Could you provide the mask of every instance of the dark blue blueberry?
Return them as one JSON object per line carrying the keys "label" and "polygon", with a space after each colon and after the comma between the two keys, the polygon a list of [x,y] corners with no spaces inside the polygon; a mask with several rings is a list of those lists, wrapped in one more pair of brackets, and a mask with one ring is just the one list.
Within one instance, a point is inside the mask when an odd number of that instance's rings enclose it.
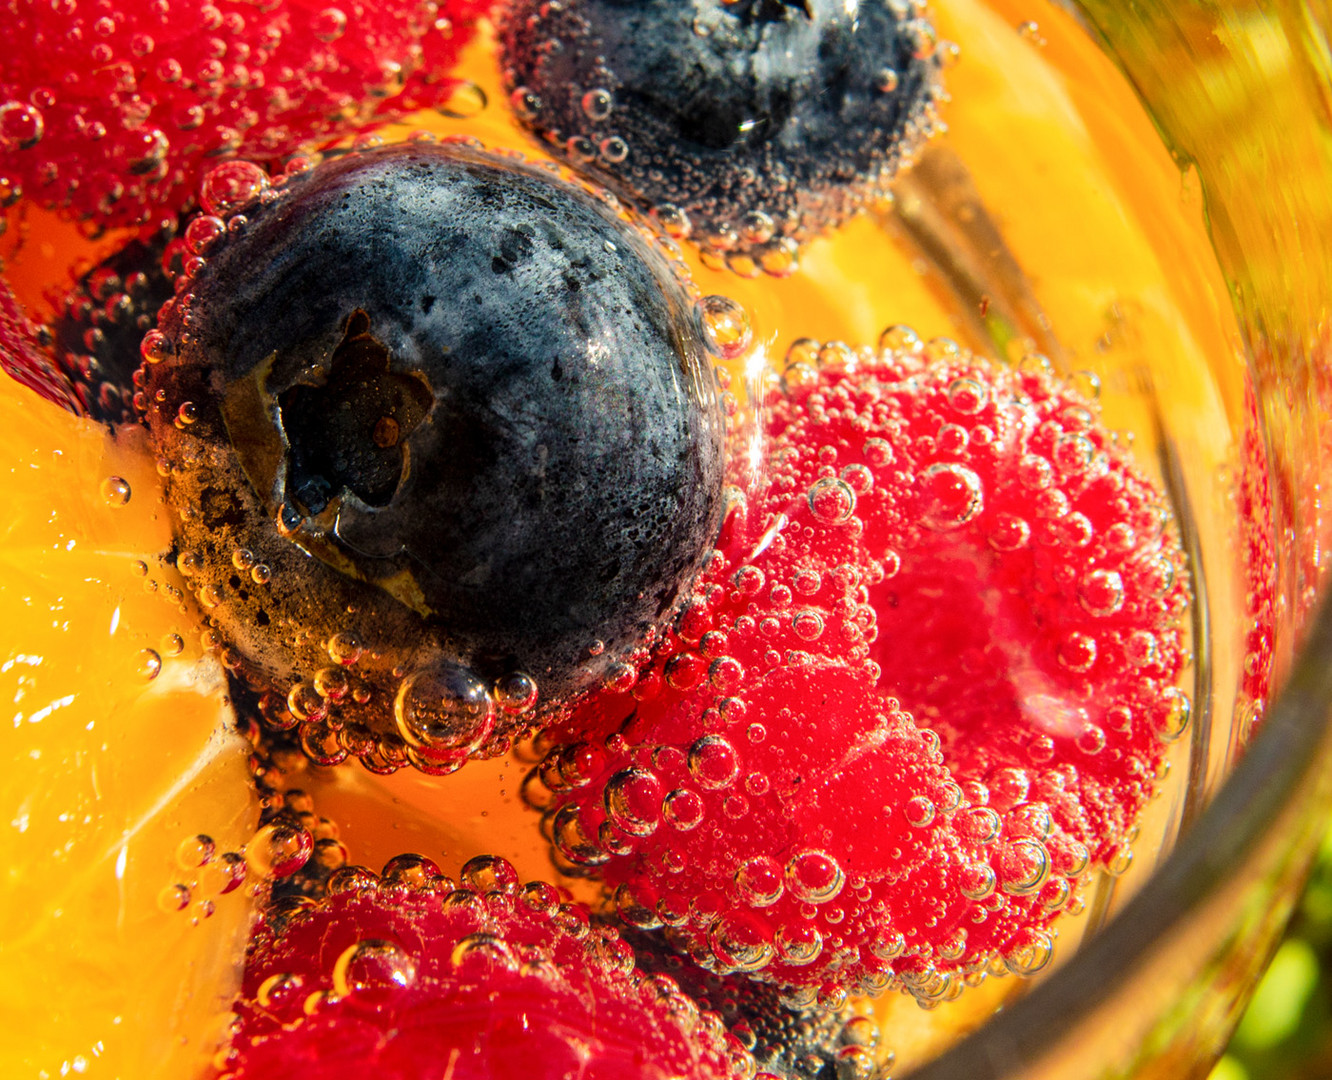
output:
{"label": "dark blue blueberry", "polygon": [[171,244],[175,227],[160,231],[149,240],[133,240],[79,279],[64,299],[60,312],[49,329],[54,359],[89,416],[111,424],[134,421],[132,375],[140,364],[139,346],[145,332],[155,326],[158,307],[172,294],[175,275],[180,272],[181,243]]}
{"label": "dark blue blueberry", "polygon": [[220,245],[161,327],[175,343],[147,372],[148,420],[160,454],[172,464],[167,497],[181,514],[180,556],[240,671],[290,699],[268,709],[275,722],[311,724],[308,742],[381,760],[406,753],[441,768],[502,746],[505,737],[597,681],[666,618],[715,541],[722,506],[723,420],[693,297],[649,232],[622,220],[610,206],[541,169],[460,146],[412,145],[367,152],[326,163],[296,182]]}
{"label": "dark blue blueberry", "polygon": [[936,125],[935,107],[942,94],[938,70],[948,50],[936,47],[933,30],[905,0],[559,0],[514,0],[502,11],[501,40],[510,101],[521,118],[576,167],[587,169],[623,196],[656,213],[673,235],[690,235],[703,249],[743,272],[788,273],[794,269],[795,245],[854,214],[882,189]]}
{"label": "dark blue blueberry", "polygon": [[881,1049],[879,1025],[845,1005],[833,1009],[812,1005],[799,1008],[786,1000],[781,988],[739,975],[722,976],[706,971],[672,948],[668,931],[644,931],[621,928],[623,939],[633,947],[638,969],[648,975],[666,975],[701,1008],[717,1013],[726,1027],[756,1059],[760,1071],[784,1080],[870,1080],[887,1074],[877,1061],[892,1058]]}

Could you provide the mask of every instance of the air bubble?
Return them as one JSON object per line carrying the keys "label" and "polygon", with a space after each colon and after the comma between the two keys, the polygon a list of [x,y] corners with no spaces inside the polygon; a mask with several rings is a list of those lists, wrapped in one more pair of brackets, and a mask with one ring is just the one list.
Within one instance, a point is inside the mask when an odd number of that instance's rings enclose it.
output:
{"label": "air bubble", "polygon": [[543,106],[543,102],[539,95],[527,87],[520,86],[513,90],[509,97],[510,106],[520,119],[529,121],[534,119],[540,112]]}
{"label": "air bubble", "polygon": [[1032,941],[1015,949],[1003,957],[1004,966],[1015,975],[1032,976],[1047,966],[1053,955],[1053,940],[1044,932],[1032,932]]}
{"label": "air bubble", "polygon": [[629,146],[623,139],[617,136],[611,136],[601,141],[599,148],[600,157],[605,161],[612,164],[618,164],[626,160],[629,155]]}
{"label": "air bubble", "polygon": [[763,926],[757,921],[736,913],[730,913],[719,919],[710,929],[708,939],[714,955],[721,964],[733,971],[754,972],[762,969],[771,961],[774,951],[773,944]]}
{"label": "air bubble", "polygon": [[1121,575],[1116,571],[1096,570],[1091,572],[1084,578],[1079,591],[1079,600],[1083,608],[1090,614],[1097,617],[1107,617],[1113,615],[1122,609],[1125,599],[1125,592]]}
{"label": "air bubble", "polygon": [[923,470],[922,485],[926,508],[921,515],[922,524],[936,531],[946,531],[962,527],[974,519],[983,510],[983,489],[981,480],[975,472],[959,464],[938,462]]}
{"label": "air bubble", "polygon": [[878,345],[880,349],[910,355],[916,355],[922,351],[923,344],[919,336],[911,327],[898,324],[887,327],[879,336]]}
{"label": "air bubble", "polygon": [[705,812],[705,805],[702,798],[696,793],[687,789],[679,788],[670,792],[663,801],[663,818],[680,831],[690,831],[696,828],[702,823]]}
{"label": "air bubble", "polygon": [[1076,631],[1068,633],[1057,649],[1058,660],[1068,670],[1077,673],[1084,673],[1090,670],[1095,663],[1098,650],[1096,640],[1088,635]]}
{"label": "air bubble", "polygon": [[537,681],[525,673],[516,671],[505,675],[496,682],[494,689],[494,699],[501,709],[509,713],[518,714],[528,711],[535,706],[539,696]]}
{"label": "air bubble", "polygon": [[297,826],[279,824],[263,826],[255,835],[245,849],[245,858],[250,870],[260,877],[284,878],[289,876],[301,868],[309,858],[313,850],[313,838],[308,831]]}
{"label": "air bubble", "polygon": [[988,539],[990,546],[999,552],[1011,552],[1021,550],[1030,542],[1031,528],[1027,521],[1006,511],[995,515],[992,530]]}
{"label": "air bubble", "polygon": [[177,865],[184,870],[195,870],[209,863],[214,857],[216,846],[212,838],[204,834],[198,834],[186,838],[179,844],[175,853]]}
{"label": "air bubble", "polygon": [[167,913],[179,912],[187,908],[191,899],[191,891],[187,885],[177,883],[165,887],[159,892],[157,900],[159,909]]}
{"label": "air bubble", "polygon": [[683,240],[688,238],[692,230],[692,225],[686,211],[679,207],[668,203],[663,203],[653,208],[652,215],[667,235],[676,240]]}
{"label": "air bubble", "polygon": [[975,380],[967,378],[956,378],[950,384],[947,391],[949,402],[954,410],[965,415],[973,415],[981,410],[988,402],[988,392],[984,386]]}
{"label": "air bubble", "polygon": [[7,150],[24,150],[33,148],[43,137],[45,125],[44,117],[39,109],[32,105],[17,101],[9,101],[0,105],[0,148]]}
{"label": "air bubble", "polygon": [[363,654],[364,650],[361,642],[355,634],[343,631],[332,635],[327,644],[327,652],[331,660],[344,666],[356,664]]}
{"label": "air bubble", "polygon": [[466,756],[480,747],[493,731],[495,720],[494,702],[484,683],[469,669],[445,661],[435,666],[413,673],[401,684],[394,703],[394,713],[398,728],[408,744],[430,755]]}
{"label": "air bubble", "polygon": [[110,476],[103,480],[101,486],[101,494],[104,501],[109,507],[122,507],[128,504],[131,498],[131,486],[128,481],[119,476]]}
{"label": "air bubble", "polygon": [[1154,716],[1158,738],[1166,742],[1175,741],[1183,735],[1187,728],[1191,718],[1191,702],[1187,693],[1175,686],[1164,690],[1154,710]]}
{"label": "air bubble", "polygon": [[442,877],[439,866],[432,860],[422,855],[411,853],[404,853],[392,858],[384,865],[381,875],[382,884],[417,891],[433,889]]}
{"label": "air bubble", "polygon": [[593,865],[606,861],[607,855],[593,838],[589,837],[583,828],[577,806],[567,805],[559,810],[555,816],[552,829],[553,841],[559,852],[571,862],[582,865]]}
{"label": "air bubble", "polygon": [[397,943],[380,939],[365,939],[350,946],[341,953],[335,963],[332,978],[334,991],[340,998],[355,994],[381,994],[387,991],[411,988],[417,979],[417,967],[413,958]]}
{"label": "air bubble", "polygon": [[781,898],[785,887],[782,867],[773,859],[767,856],[757,856],[746,861],[735,873],[734,880],[739,897],[750,906],[759,908],[770,906]]}
{"label": "air bubble", "polygon": [[476,83],[469,80],[461,80],[454,86],[445,100],[436,107],[438,112],[446,118],[455,119],[469,119],[478,115],[488,107],[488,98],[483,88]]}
{"label": "air bubble", "polygon": [[136,661],[136,673],[138,677],[146,681],[152,681],[160,674],[162,666],[162,659],[158,652],[152,649],[143,649],[138,654]]}
{"label": "air bubble", "polygon": [[774,945],[781,960],[786,963],[795,966],[802,966],[812,963],[819,958],[823,950],[823,939],[818,929],[811,924],[788,923],[779,926],[774,936]]}
{"label": "air bubble", "polygon": [[1025,896],[1037,892],[1048,878],[1050,870],[1048,851],[1042,843],[1033,839],[1020,839],[1001,846],[995,857],[995,868],[1001,888],[1005,893],[1015,896]]}
{"label": "air bubble", "polygon": [[611,114],[614,106],[614,101],[611,92],[603,88],[596,88],[586,92],[581,99],[581,106],[584,113],[589,119],[595,122],[605,121]]}
{"label": "air bubble", "polygon": [[220,217],[226,217],[260,196],[269,186],[268,176],[260,166],[246,161],[236,160],[225,162],[212,169],[204,178],[200,187],[199,201],[207,213]]}
{"label": "air bubble", "polygon": [[889,94],[894,93],[900,85],[900,77],[898,72],[891,68],[883,68],[874,76],[874,86],[880,93]]}
{"label": "air bubble", "polygon": [[473,858],[463,865],[460,874],[460,883],[462,887],[483,895],[495,892],[509,893],[514,891],[520,884],[518,873],[508,861],[501,857],[490,855],[481,855]]}
{"label": "air bubble", "polygon": [[996,873],[992,867],[983,863],[971,863],[964,866],[959,873],[959,888],[965,898],[975,901],[984,900],[995,892],[997,882]]}
{"label": "air bubble", "polygon": [[785,874],[787,885],[792,895],[798,900],[813,904],[827,903],[839,895],[845,883],[845,879],[841,867],[832,856],[818,850],[807,850],[796,855],[787,864]]}
{"label": "air bubble", "polygon": [[347,16],[339,8],[331,7],[320,11],[313,17],[311,28],[318,39],[328,44],[342,37],[347,27]]}
{"label": "air bubble", "polygon": [[820,638],[824,631],[824,622],[822,617],[818,612],[811,609],[807,609],[796,613],[792,619],[792,627],[796,635],[804,641],[811,642]]}
{"label": "air bubble", "polygon": [[733,747],[723,736],[709,735],[699,739],[690,747],[687,758],[689,772],[702,787],[715,790],[728,787],[735,782],[739,769],[739,764]]}
{"label": "air bubble", "polygon": [[934,820],[936,812],[933,803],[927,798],[923,796],[915,796],[907,801],[903,809],[908,823],[914,827],[921,828],[929,826]]}
{"label": "air bubble", "polygon": [[856,505],[856,494],[845,481],[835,477],[823,477],[812,484],[807,493],[807,502],[812,516],[821,524],[828,526],[845,524],[853,515]]}
{"label": "air bubble", "polygon": [[606,784],[603,800],[608,820],[621,831],[633,836],[648,836],[655,832],[661,819],[663,798],[661,783],[653,773],[637,768],[627,768],[615,773]]}
{"label": "air bubble", "polygon": [[752,341],[752,329],[747,312],[740,304],[724,296],[710,295],[699,299],[694,306],[705,343],[710,352],[722,359],[736,359],[748,349]]}

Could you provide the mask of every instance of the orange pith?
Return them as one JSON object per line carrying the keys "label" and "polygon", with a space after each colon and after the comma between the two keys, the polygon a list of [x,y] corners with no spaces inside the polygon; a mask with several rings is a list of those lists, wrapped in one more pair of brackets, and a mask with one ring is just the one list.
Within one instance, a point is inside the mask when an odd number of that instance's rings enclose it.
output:
{"label": "orange pith", "polygon": [[[213,916],[193,926],[200,898],[182,913],[159,910],[158,892],[190,875],[176,863],[177,844],[194,833],[210,833],[219,852],[244,845],[256,821],[243,744],[216,734],[225,721],[224,687],[197,653],[195,616],[161,600],[168,584],[153,558],[171,545],[148,450],[140,443],[110,444],[99,427],[62,414],[6,382],[0,389],[0,485],[6,509],[0,546],[0,689],[18,716],[4,742],[0,826],[7,829],[0,1001],[0,1075],[56,1075],[82,1058],[92,1077],[188,1076],[212,1048],[250,916],[243,890],[217,899]],[[955,100],[944,144],[966,162],[1075,368],[1093,368],[1106,377],[1105,413],[1113,426],[1151,429],[1123,374],[1151,361],[1163,395],[1190,403],[1200,475],[1224,463],[1226,418],[1239,408],[1236,393],[1199,375],[1234,348],[1225,335],[1224,296],[1195,207],[1179,213],[1180,176],[1117,75],[1071,20],[1050,8],[1040,15],[1044,52],[1014,31],[1030,5],[953,0],[938,13],[941,33],[962,43],[961,61],[947,76]],[[979,348],[942,285],[880,221],[866,216],[807,248],[795,278],[746,281],[688,258],[701,292],[731,295],[750,309],[760,347],[779,369],[785,349],[800,336],[871,344],[886,324],[910,322],[923,337],[949,334]],[[320,811],[340,822],[353,860],[377,866],[391,854],[412,849],[442,860],[447,871],[484,850],[507,855],[526,877],[547,874],[543,842],[516,795],[526,764],[476,763],[449,779],[308,770],[288,782],[317,791]],[[985,1016],[1009,983],[968,992],[958,1004],[925,1018],[905,999],[881,1003],[901,1067],[917,1061]],[[71,259],[94,253],[42,214],[27,211],[28,233],[12,269],[17,291],[36,315]],[[469,51],[465,73],[489,95],[491,107],[465,122],[418,116],[388,137],[421,127],[539,154],[509,117],[485,37]],[[99,486],[111,474],[126,478],[134,495],[124,507],[108,506]],[[144,648],[161,653],[162,674],[149,683],[138,672]],[[174,632],[188,643],[179,659],[167,656],[160,642]],[[160,585],[151,595],[132,565],[140,559]],[[14,252],[18,228],[4,241]]]}

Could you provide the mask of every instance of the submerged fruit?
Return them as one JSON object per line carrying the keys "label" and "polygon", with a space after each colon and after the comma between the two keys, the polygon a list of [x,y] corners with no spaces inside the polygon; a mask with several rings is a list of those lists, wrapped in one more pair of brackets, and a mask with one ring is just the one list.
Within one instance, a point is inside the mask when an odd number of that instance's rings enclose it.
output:
{"label": "submerged fruit", "polygon": [[795,269],[795,245],[849,217],[876,196],[937,125],[936,107],[942,93],[938,72],[943,56],[932,27],[905,4],[847,4],[837,0],[713,0],[687,4],[672,0],[574,0],[559,4],[512,0],[500,9],[501,56],[516,113],[558,154],[656,215],[674,235],[687,236],[743,272],[787,274]]}
{"label": "submerged fruit", "polygon": [[[544,711],[595,683],[670,612],[715,538],[722,502],[722,416],[704,329],[691,294],[655,241],[608,205],[541,169],[458,145],[415,144],[333,160],[263,199],[221,229],[201,268],[145,341],[144,408],[155,446],[169,470],[165,496],[177,517],[178,558],[228,649],[223,658],[284,698],[268,714],[280,724],[302,723],[307,750],[320,761],[356,753],[385,768],[409,758],[426,769],[453,769],[471,754],[493,752]],[[262,173],[235,170],[213,186],[235,181],[263,188]]]}
{"label": "submerged fruit", "polygon": [[51,329],[55,359],[84,412],[108,424],[134,421],[132,376],[141,363],[139,347],[145,333],[156,325],[156,312],[172,294],[175,277],[180,273],[185,252],[184,241],[175,238],[178,224],[174,221],[151,238],[132,241],[81,277],[66,295]]}
{"label": "submerged fruit", "polygon": [[435,84],[455,61],[481,5],[474,0],[447,0],[438,4],[352,0],[333,7],[320,0],[285,0],[257,5],[239,0],[175,4],[129,0],[50,4],[20,0],[7,6],[6,31],[13,46],[0,59],[0,147],[8,189],[106,226],[146,224],[173,217],[192,194],[203,170],[216,157],[236,154],[272,161],[336,138],[394,111],[393,98],[411,75],[406,109],[433,103],[424,75],[414,75],[425,63]]}
{"label": "submerged fruit", "polygon": [[589,1080],[652,1080],[667,1076],[695,1080],[725,1080],[753,1075],[754,1062],[711,1013],[703,1013],[668,980],[635,971],[633,952],[612,928],[590,927],[586,910],[560,901],[558,890],[540,881],[522,885],[514,869],[502,859],[482,856],[465,864],[458,889],[427,860],[406,855],[389,863],[382,878],[359,866],[334,873],[326,900],[294,912],[281,927],[266,924],[257,935],[237,1009],[238,1025],[222,1074],[230,1080],[299,1076],[317,1080],[351,1080],[371,1075],[402,1080],[540,1080],[575,1076]]}
{"label": "submerged fruit", "polygon": [[[0,893],[0,1015],[0,1075],[19,1077],[76,1075],[169,1078],[197,1074],[224,1032],[216,1022],[238,982],[252,912],[244,890],[227,895],[201,864],[214,860],[201,844],[185,862],[182,841],[206,832],[220,853],[243,845],[259,814],[248,780],[248,743],[233,733],[221,671],[178,636],[191,622],[155,557],[171,543],[144,441],[114,444],[101,426],[62,410],[0,376],[0,485],[5,501],[5,541],[0,550],[0,690],[9,708],[0,731],[0,795],[5,883]],[[6,332],[0,325],[0,353],[7,357]]]}
{"label": "submerged fruit", "polygon": [[961,977],[997,964],[1028,973],[1049,959],[1051,922],[1072,901],[1090,864],[1115,865],[1153,785],[1166,742],[1179,737],[1188,719],[1188,697],[1174,685],[1184,664],[1183,616],[1189,591],[1165,502],[1098,422],[1088,402],[1041,371],[1010,371],[895,327],[879,351],[843,349],[820,370],[796,362],[786,370],[786,391],[770,398],[768,471],[762,487],[729,519],[709,568],[647,666],[575,713],[526,789],[544,808],[559,857],[592,869],[614,889],[620,917],[641,928],[667,924],[695,960],[719,972],[748,972],[803,989],[875,992],[897,984],[928,1003],[958,992]]}

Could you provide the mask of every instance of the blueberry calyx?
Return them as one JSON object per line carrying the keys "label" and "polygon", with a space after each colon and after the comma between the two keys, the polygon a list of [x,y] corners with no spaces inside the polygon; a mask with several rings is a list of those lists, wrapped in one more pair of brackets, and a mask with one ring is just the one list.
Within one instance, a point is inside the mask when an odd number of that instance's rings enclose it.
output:
{"label": "blueberry calyx", "polygon": [[324,511],[332,498],[346,491],[370,508],[387,507],[402,480],[407,462],[406,441],[429,413],[434,398],[426,377],[418,372],[398,374],[390,370],[390,351],[369,332],[370,320],[366,312],[358,308],[348,317],[344,338],[333,353],[327,380],[321,385],[295,384],[279,397],[279,415],[291,449],[286,484],[304,515],[315,516]]}

